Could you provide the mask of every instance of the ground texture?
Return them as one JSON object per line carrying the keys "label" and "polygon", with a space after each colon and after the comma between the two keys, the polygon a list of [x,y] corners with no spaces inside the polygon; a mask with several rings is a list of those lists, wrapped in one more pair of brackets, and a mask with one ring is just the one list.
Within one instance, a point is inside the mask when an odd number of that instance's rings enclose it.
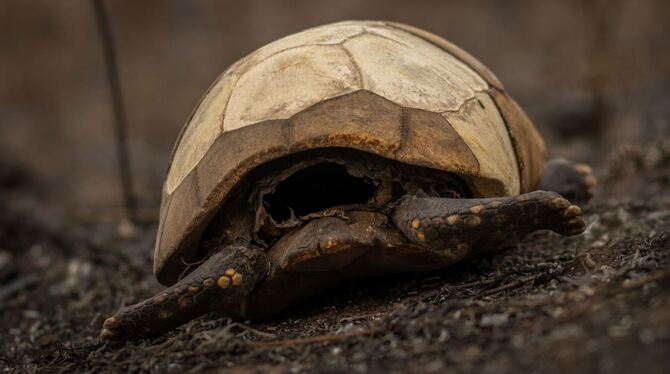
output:
{"label": "ground texture", "polygon": [[[564,238],[548,233],[538,233],[508,251],[480,256],[438,272],[418,275],[402,275],[354,282],[314,298],[267,322],[233,321],[210,315],[199,319],[163,337],[112,348],[99,344],[96,339],[103,319],[120,306],[145,298],[160,289],[150,274],[154,227],[74,222],[55,222],[41,217],[27,198],[0,199],[3,213],[0,217],[0,305],[0,365],[8,372],[200,371],[204,369],[275,372],[319,371],[326,372],[440,372],[446,369],[455,372],[631,372],[668,373],[670,366],[670,149],[664,141],[642,149],[628,148],[613,153],[596,171],[601,178],[600,196],[585,209],[587,231],[580,237]],[[1,181],[6,192],[30,181],[7,167]]]}
{"label": "ground texture", "polygon": [[135,226],[124,223],[107,82],[89,0],[55,2],[6,0],[0,3],[1,72],[0,103],[0,368],[5,372],[284,372],[670,373],[670,140],[670,55],[668,47],[670,2],[661,0],[553,1],[478,1],[466,2],[382,0],[186,1],[107,1],[118,45],[121,79],[130,127],[129,135],[135,188],[142,220],[156,220],[165,168],[179,128],[209,83],[229,64],[272,39],[315,25],[347,19],[389,19],[416,25],[446,37],[473,53],[495,72],[533,120],[547,142],[550,154],[592,164],[600,183],[594,202],[584,208],[587,232],[571,239],[540,232],[508,251],[481,255],[438,272],[359,280],[321,294],[268,321],[234,321],[209,314],[157,339],[108,348],[96,340],[104,319],[120,307],[143,299],[162,289],[151,273],[156,222]]}

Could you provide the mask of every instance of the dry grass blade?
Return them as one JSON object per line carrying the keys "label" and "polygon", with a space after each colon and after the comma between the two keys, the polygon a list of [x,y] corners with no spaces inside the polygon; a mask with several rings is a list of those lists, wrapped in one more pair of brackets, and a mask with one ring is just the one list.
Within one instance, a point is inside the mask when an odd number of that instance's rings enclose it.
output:
{"label": "dry grass blade", "polygon": [[326,343],[344,340],[354,337],[367,336],[369,337],[374,335],[374,330],[361,330],[359,331],[354,331],[345,333],[328,335],[323,335],[300,338],[280,340],[276,341],[257,342],[252,345],[256,348],[263,349],[268,349],[280,347],[286,347],[313,344]]}

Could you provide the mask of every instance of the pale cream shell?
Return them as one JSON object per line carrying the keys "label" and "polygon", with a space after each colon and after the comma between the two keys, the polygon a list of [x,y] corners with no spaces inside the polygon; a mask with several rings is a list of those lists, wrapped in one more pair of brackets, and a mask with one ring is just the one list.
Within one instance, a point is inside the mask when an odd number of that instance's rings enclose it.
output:
{"label": "pale cream shell", "polygon": [[314,28],[280,39],[257,50],[234,64],[218,77],[203,97],[184,127],[175,147],[164,187],[154,261],[154,270],[159,281],[167,285],[175,282],[185,262],[197,260],[197,246],[203,231],[234,186],[255,167],[291,153],[322,147],[348,147],[406,163],[460,174],[477,196],[515,195],[531,190],[539,180],[544,160],[544,144],[531,122],[488,69],[465,51],[438,36],[414,27],[398,23],[374,21],[347,21]]}
{"label": "pale cream shell", "polygon": [[368,90],[404,107],[442,113],[470,147],[482,166],[479,176],[501,181],[507,194],[518,194],[520,190],[516,157],[504,124],[487,92],[489,85],[478,73],[450,53],[430,42],[404,30],[382,22],[347,21],[313,28],[278,40],[256,51],[231,67],[215,82],[190,119],[176,148],[165,186],[165,192],[171,194],[200,160],[215,140],[225,132],[273,119],[285,119],[323,100],[360,90]]}

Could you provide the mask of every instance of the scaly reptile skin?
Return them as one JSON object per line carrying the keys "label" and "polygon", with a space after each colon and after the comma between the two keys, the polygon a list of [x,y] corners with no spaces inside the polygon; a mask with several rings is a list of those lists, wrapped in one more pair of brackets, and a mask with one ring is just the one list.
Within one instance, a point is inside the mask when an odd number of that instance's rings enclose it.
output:
{"label": "scaly reptile skin", "polygon": [[263,250],[254,246],[242,244],[233,244],[222,248],[192,272],[177,283],[151,298],[137,304],[122,308],[113,316],[105,320],[100,337],[102,341],[146,338],[160,335],[210,311],[218,311],[227,315],[240,315],[248,295],[264,277],[268,268],[267,259]]}
{"label": "scaly reptile skin", "polygon": [[568,236],[580,234],[584,229],[585,224],[581,217],[581,209],[556,193],[545,191],[534,191],[529,193],[511,197],[472,199],[422,198],[407,196],[401,200],[393,215],[394,222],[409,239],[437,251],[456,250],[468,250],[474,246],[485,247],[489,244],[498,244],[505,241],[509,236],[514,235],[520,238],[536,230],[549,230]]}
{"label": "scaly reptile skin", "polygon": [[[551,230],[563,235],[577,235],[584,231],[585,224],[581,217],[581,209],[556,193],[545,191],[536,191],[518,196],[476,199],[457,199],[433,197],[419,198],[407,195],[401,199],[391,215],[395,224],[409,240],[445,256],[458,260],[480,251],[495,248],[511,239],[519,239],[536,230]],[[247,244],[225,245],[186,277],[157,295],[140,303],[122,308],[116,314],[105,321],[99,338],[103,341],[119,341],[158,336],[207,312],[214,311],[233,316],[244,316],[244,310],[249,295],[260,282],[264,281],[270,265],[263,249]]]}

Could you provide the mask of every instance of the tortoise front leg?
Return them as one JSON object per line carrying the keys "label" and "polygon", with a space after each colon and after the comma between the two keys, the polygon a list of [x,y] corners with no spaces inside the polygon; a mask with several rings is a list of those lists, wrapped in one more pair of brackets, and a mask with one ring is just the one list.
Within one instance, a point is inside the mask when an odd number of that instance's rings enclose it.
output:
{"label": "tortoise front leg", "polygon": [[468,252],[475,243],[478,248],[500,244],[511,236],[521,238],[536,230],[550,230],[563,235],[576,235],[583,232],[585,225],[580,217],[581,209],[556,193],[545,191],[535,191],[522,195],[510,197],[478,199],[422,198],[407,196],[402,199],[393,214],[393,219],[398,228],[411,240],[435,250],[452,249],[461,249]]}
{"label": "tortoise front leg", "polygon": [[158,336],[210,311],[218,311],[230,315],[242,315],[247,296],[266,275],[268,265],[264,250],[253,246],[236,244],[226,246],[208,259],[191,273],[172,286],[153,297],[139,303],[122,308],[113,316],[105,320],[100,335],[100,341],[117,340],[130,340]]}

